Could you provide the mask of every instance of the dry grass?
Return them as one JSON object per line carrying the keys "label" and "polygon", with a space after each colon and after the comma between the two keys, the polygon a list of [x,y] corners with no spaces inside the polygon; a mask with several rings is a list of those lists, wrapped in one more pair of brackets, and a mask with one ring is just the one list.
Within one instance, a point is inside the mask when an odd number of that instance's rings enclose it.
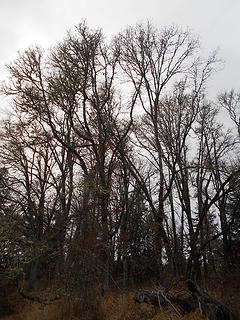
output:
{"label": "dry grass", "polygon": [[102,298],[101,306],[104,315],[104,319],[109,320],[121,320],[148,319],[152,319],[156,312],[156,309],[152,306],[144,304],[142,305],[135,305],[133,298],[134,292],[122,293],[118,293],[116,292],[112,294],[109,294]]}
{"label": "dry grass", "polygon": [[[83,298],[65,298],[42,308],[40,303],[19,299],[15,297],[18,301],[14,314],[6,317],[0,317],[3,320],[176,320],[180,319],[172,309],[164,311],[150,305],[144,304],[141,305],[135,304],[133,298],[135,290],[127,293],[117,292],[108,293],[102,296],[94,290],[91,293],[86,291]],[[200,320],[202,319],[199,313],[195,313],[183,318],[187,320]]]}
{"label": "dry grass", "polygon": [[[81,293],[72,297],[67,297],[44,307],[38,303],[22,299],[18,294],[14,293],[9,297],[9,302],[12,309],[14,309],[14,314],[8,316],[0,317],[1,320],[177,320],[181,319],[188,320],[203,320],[199,312],[192,313],[183,317],[178,316],[171,307],[164,311],[150,305],[144,304],[135,304],[133,297],[136,290],[134,289],[127,292],[115,291],[110,292],[102,296],[98,290],[93,289]],[[212,295],[223,302],[235,307],[236,311],[240,305],[240,293],[238,285],[239,276],[235,277],[223,278],[223,281],[214,281],[209,287]]]}

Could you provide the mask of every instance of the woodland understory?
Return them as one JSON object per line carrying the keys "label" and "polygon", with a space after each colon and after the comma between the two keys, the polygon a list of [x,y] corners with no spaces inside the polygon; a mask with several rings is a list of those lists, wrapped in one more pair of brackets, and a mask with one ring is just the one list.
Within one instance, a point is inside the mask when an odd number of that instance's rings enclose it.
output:
{"label": "woodland understory", "polygon": [[[12,110],[8,116],[2,116],[0,135],[0,283],[3,299],[9,300],[9,310],[18,304],[25,307],[31,319],[77,319],[79,313],[85,314],[78,319],[161,319],[167,316],[152,306],[134,305],[134,292],[141,287],[149,290],[182,289],[188,278],[233,309],[240,308],[238,283],[240,276],[240,174],[239,150],[240,128],[240,93],[235,90],[221,92],[214,101],[208,98],[208,84],[222,64],[215,52],[207,58],[201,56],[199,41],[193,37],[190,31],[171,26],[158,29],[149,23],[128,27],[110,40],[105,39],[102,30],[91,30],[84,21],[65,36],[63,40],[50,50],[32,47],[21,53],[7,66],[9,77],[2,85],[1,91]],[[42,305],[44,295],[47,313],[34,316],[35,304]],[[197,310],[191,319],[201,317]],[[7,319],[24,319],[20,316]],[[165,292],[162,297],[169,299]]]}

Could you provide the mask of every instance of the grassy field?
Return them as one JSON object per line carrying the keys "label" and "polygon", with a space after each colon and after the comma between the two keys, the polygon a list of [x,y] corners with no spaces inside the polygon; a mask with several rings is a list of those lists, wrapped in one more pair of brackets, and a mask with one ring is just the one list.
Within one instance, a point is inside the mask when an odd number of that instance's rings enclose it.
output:
{"label": "grassy field", "polygon": [[[6,316],[0,318],[4,320],[78,320],[141,320],[146,320],[150,319],[155,320],[170,320],[179,319],[180,317],[170,308],[164,311],[150,305],[144,304],[135,304],[133,297],[134,295],[134,291],[126,293],[111,292],[103,296],[96,294],[87,294],[82,298],[65,298],[46,306],[41,306],[39,303],[26,300],[20,299],[13,294],[9,300],[12,306],[13,314]],[[199,311],[195,313],[182,318],[187,319],[193,319],[198,320],[202,319]]]}
{"label": "grassy field", "polygon": [[[135,291],[139,288],[135,287],[125,292],[119,289],[112,290],[102,296],[99,290],[93,289],[70,296],[65,297],[50,304],[44,306],[39,303],[24,299],[13,289],[7,298],[8,306],[11,311],[9,314],[4,316],[0,314],[0,319],[7,320],[151,320],[164,320],[187,319],[198,320],[203,319],[199,311],[187,315],[183,317],[179,316],[171,306],[165,310],[146,304],[135,304],[134,297]],[[240,299],[239,278],[237,274],[223,278],[218,281],[212,281],[208,286],[210,294],[232,308],[236,313],[240,307]],[[41,294],[47,294],[47,291]]]}

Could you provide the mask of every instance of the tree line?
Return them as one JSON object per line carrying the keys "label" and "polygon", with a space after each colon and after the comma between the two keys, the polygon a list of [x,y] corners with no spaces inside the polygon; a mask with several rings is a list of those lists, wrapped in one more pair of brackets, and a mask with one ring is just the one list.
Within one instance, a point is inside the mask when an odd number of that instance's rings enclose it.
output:
{"label": "tree line", "polygon": [[[239,161],[237,153],[239,146],[239,119],[240,95],[234,91],[222,93],[214,103],[207,98],[208,81],[220,64],[215,53],[206,59],[201,57],[199,42],[192,36],[190,31],[171,26],[159,29],[149,23],[127,28],[110,41],[106,40],[101,30],[91,30],[86,23],[81,23],[50,51],[34,46],[19,55],[8,67],[9,79],[3,83],[1,92],[10,98],[12,113],[2,121],[0,153],[1,162],[0,179],[0,273],[8,279],[25,281],[29,290],[33,289],[39,279],[44,277],[48,283],[64,284],[70,288],[89,286],[97,282],[104,291],[117,282],[122,287],[151,278],[162,279],[166,273],[175,276],[182,276],[199,281],[222,270],[237,268],[240,262]],[[227,110],[234,130],[227,129],[219,116]]]}

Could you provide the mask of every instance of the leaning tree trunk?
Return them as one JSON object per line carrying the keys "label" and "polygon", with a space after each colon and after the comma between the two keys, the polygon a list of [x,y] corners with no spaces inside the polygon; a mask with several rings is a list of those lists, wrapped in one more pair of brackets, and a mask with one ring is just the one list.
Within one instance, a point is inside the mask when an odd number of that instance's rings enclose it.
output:
{"label": "leaning tree trunk", "polygon": [[235,320],[237,319],[234,313],[225,305],[211,296],[211,295],[199,288],[191,280],[187,280],[187,289],[185,290],[178,291],[178,294],[171,294],[163,289],[158,289],[154,291],[148,291],[142,290],[136,292],[134,298],[135,302],[140,303],[145,303],[153,305],[158,307],[161,309],[165,309],[171,307],[174,312],[179,316],[185,315],[195,311],[199,310],[204,318],[210,320]]}

